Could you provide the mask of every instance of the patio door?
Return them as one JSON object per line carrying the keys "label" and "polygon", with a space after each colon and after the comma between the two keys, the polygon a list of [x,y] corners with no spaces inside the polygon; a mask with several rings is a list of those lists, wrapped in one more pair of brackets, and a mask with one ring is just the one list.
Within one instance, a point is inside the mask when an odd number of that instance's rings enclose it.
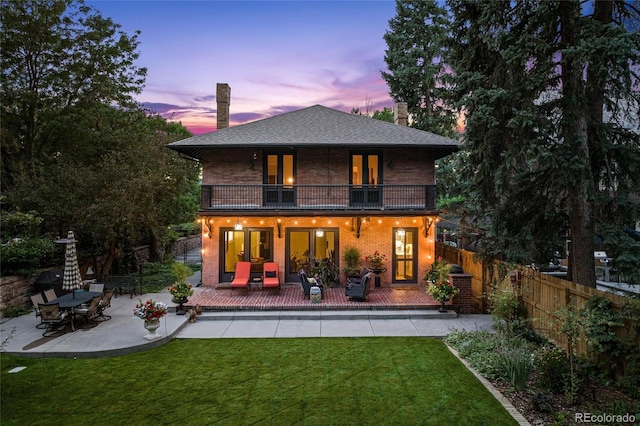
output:
{"label": "patio door", "polygon": [[286,282],[299,282],[298,272],[302,269],[308,270],[313,261],[319,261],[323,259],[331,258],[335,262],[335,254],[337,251],[337,241],[338,233],[336,229],[296,229],[287,231],[286,240],[286,247],[287,259],[285,267],[287,272],[286,277]]}
{"label": "patio door", "polygon": [[381,201],[380,185],[381,183],[380,155],[376,154],[351,154],[351,172],[350,181],[351,185],[350,200],[351,206],[374,207],[380,205]]}
{"label": "patio door", "polygon": [[273,255],[272,251],[273,243],[273,234],[271,229],[251,229],[235,230],[230,228],[221,230],[221,248],[222,246],[221,255],[220,282],[230,282],[235,272],[237,262],[242,261],[246,261],[251,262],[251,275],[256,277],[261,276],[264,262],[273,261]]}
{"label": "patio door", "polygon": [[392,264],[393,282],[400,283],[417,283],[417,246],[418,228],[393,228],[394,249],[393,260]]}
{"label": "patio door", "polygon": [[296,201],[295,186],[294,154],[266,154],[265,159],[266,163],[264,169],[264,205],[269,206],[295,205]]}

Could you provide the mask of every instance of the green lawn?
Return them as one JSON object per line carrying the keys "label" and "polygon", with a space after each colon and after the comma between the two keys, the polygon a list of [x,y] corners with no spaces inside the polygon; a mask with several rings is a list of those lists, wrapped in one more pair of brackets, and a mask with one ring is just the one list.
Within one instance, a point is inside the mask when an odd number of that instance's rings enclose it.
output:
{"label": "green lawn", "polygon": [[[246,424],[277,425],[512,425],[517,423],[470,372],[452,355],[440,340],[412,337],[381,337],[373,338],[228,339],[178,339],[156,349],[131,355],[101,359],[33,359],[1,355],[1,425],[170,425],[242,425]],[[7,372],[15,366],[28,366],[26,370],[11,375]]]}

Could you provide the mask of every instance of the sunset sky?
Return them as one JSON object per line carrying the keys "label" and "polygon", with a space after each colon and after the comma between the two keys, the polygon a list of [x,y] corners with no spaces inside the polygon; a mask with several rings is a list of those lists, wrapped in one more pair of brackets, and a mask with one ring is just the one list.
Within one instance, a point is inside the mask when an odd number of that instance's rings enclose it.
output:
{"label": "sunset sky", "polygon": [[385,43],[382,37],[388,28],[388,21],[395,16],[395,2],[391,0],[259,1],[230,0],[170,1],[149,0],[131,1],[96,1],[86,0],[86,4],[97,8],[104,17],[109,17],[131,36],[137,30],[141,30],[138,66],[149,68],[144,91],[137,99],[166,118],[180,122],[196,135],[215,130],[216,114],[215,83],[228,83],[231,88],[231,126],[318,104],[348,112],[355,107],[364,108],[367,101],[374,110],[393,106],[387,86],[379,73],[387,68],[384,59]]}

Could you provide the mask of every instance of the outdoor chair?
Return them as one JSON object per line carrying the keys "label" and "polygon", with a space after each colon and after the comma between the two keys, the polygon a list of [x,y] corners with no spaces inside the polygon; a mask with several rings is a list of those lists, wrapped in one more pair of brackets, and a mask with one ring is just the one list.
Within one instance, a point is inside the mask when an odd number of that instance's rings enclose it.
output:
{"label": "outdoor chair", "polygon": [[306,298],[310,299],[311,287],[316,286],[320,287],[321,293],[321,298],[324,298],[324,286],[322,282],[319,278],[309,278],[305,269],[301,269],[299,273],[298,273],[300,277],[305,299]]}
{"label": "outdoor chair", "polygon": [[274,262],[265,262],[263,265],[263,281],[262,288],[276,288],[280,289],[280,282],[278,274],[278,263]]}
{"label": "outdoor chair", "polygon": [[114,294],[115,290],[111,289],[105,292],[98,306],[98,312],[95,319],[97,322],[100,317],[102,321],[107,321],[111,319],[111,316],[104,313],[107,308],[111,307],[111,299]]}
{"label": "outdoor chair", "polygon": [[231,289],[240,288],[248,288],[249,290],[250,286],[251,262],[243,261],[239,261],[236,265],[235,274],[231,283]]}
{"label": "outdoor chair", "polygon": [[345,295],[349,297],[349,300],[354,301],[366,301],[366,297],[369,292],[371,277],[372,272],[368,272],[362,279],[360,283],[354,283],[348,284],[345,290]]}
{"label": "outdoor chair", "polygon": [[370,268],[364,267],[363,268],[359,277],[351,277],[347,279],[347,285],[352,284],[360,284],[365,276],[371,272]]}
{"label": "outdoor chair", "polygon": [[106,286],[102,283],[91,283],[89,286],[89,291],[92,292],[98,292],[102,293],[104,290],[104,286]]}
{"label": "outdoor chair", "polygon": [[[32,304],[33,305],[36,317],[37,318],[41,316],[40,312],[39,305],[45,303],[44,298],[43,298],[41,293],[36,293],[38,294],[31,295],[30,297]],[[43,328],[44,325],[41,323],[36,326],[36,328]]]}
{"label": "outdoor chair", "polygon": [[64,334],[64,326],[69,322],[70,318],[67,312],[61,311],[59,304],[50,304],[52,305],[39,304],[39,308],[41,319],[41,324],[46,326],[45,332],[43,334],[44,337],[50,337],[56,335]]}
{"label": "outdoor chair", "polygon": [[44,291],[44,297],[46,300],[46,302],[50,302],[58,298],[57,297],[57,296],[54,289],[48,289]]}
{"label": "outdoor chair", "polygon": [[98,295],[93,297],[90,303],[87,307],[82,307],[76,308],[74,312],[75,316],[79,316],[84,317],[84,321],[85,325],[89,325],[90,327],[94,327],[98,324],[95,320],[98,314],[98,309],[102,296]]}

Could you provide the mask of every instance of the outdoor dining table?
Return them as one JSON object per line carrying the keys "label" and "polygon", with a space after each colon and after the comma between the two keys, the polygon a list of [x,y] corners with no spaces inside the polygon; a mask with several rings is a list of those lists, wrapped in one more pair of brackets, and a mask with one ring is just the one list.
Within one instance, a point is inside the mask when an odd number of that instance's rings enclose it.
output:
{"label": "outdoor dining table", "polygon": [[46,305],[59,304],[60,310],[66,310],[71,316],[71,322],[72,330],[75,331],[74,319],[75,315],[75,309],[81,305],[90,302],[94,296],[102,296],[103,292],[79,291],[75,291],[75,293],[69,293],[47,302]]}

